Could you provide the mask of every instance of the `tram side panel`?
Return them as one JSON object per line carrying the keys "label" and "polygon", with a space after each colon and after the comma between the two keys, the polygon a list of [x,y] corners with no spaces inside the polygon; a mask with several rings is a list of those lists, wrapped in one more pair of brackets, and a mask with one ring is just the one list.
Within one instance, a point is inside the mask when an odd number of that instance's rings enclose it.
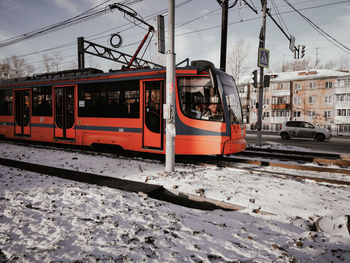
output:
{"label": "tram side panel", "polygon": [[78,85],[78,93],[77,110],[78,114],[76,126],[78,137],[82,138],[82,145],[105,144],[118,145],[124,149],[138,151],[140,150],[141,140],[141,107],[140,102],[142,98],[140,92],[139,80],[125,81],[114,80],[109,82],[97,82],[89,84],[82,84]]}

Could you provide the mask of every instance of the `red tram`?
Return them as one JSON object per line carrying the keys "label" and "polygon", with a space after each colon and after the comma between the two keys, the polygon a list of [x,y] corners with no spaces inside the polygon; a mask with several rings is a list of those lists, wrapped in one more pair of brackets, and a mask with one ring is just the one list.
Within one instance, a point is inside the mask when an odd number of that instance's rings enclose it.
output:
{"label": "red tram", "polygon": [[[90,146],[96,144],[116,145],[126,150],[148,152],[165,153],[165,122],[163,118],[163,106],[165,98],[165,69],[141,69],[104,73],[99,70],[90,68],[35,75],[31,77],[0,81],[0,136],[9,138]],[[239,152],[245,149],[246,145],[241,105],[237,89],[232,77],[211,66],[201,68],[195,66],[176,68],[176,125],[175,154],[227,154]]]}

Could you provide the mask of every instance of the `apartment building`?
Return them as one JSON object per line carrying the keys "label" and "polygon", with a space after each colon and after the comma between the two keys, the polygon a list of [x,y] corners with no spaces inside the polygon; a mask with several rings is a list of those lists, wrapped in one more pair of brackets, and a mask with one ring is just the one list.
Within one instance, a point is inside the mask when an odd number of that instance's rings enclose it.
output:
{"label": "apartment building", "polygon": [[[282,123],[288,120],[298,120],[307,121],[317,126],[324,127],[330,130],[334,134],[350,134],[350,72],[320,69],[303,71],[274,73],[270,74],[270,86],[264,88],[263,105],[262,126],[263,130],[274,131],[278,131]],[[258,89],[252,85],[252,78],[238,85],[243,110],[244,120],[247,125],[247,129],[254,129],[257,121],[257,115]]]}

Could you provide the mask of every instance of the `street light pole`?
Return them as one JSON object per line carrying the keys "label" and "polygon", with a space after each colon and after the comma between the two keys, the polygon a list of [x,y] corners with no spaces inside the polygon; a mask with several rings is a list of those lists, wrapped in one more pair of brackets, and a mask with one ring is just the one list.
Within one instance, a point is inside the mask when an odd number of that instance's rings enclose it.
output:
{"label": "street light pole", "polygon": [[[259,94],[258,101],[257,132],[257,144],[261,146],[262,140],[262,119],[263,99],[264,78],[264,67],[260,66],[260,77]],[[265,44],[266,26],[267,3],[267,0],[261,0],[262,7],[263,13],[262,25],[259,38],[259,47],[261,48],[265,48]]]}

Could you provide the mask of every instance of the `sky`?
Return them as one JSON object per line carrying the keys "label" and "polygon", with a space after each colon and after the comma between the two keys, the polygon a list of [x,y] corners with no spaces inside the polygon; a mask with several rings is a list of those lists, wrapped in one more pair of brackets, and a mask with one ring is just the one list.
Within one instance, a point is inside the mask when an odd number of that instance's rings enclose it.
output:
{"label": "sky", "polygon": [[[175,173],[164,174],[164,164],[159,161],[89,152],[71,149],[34,147],[8,142],[0,142],[0,157],[32,163],[45,163],[45,165],[111,177],[160,185],[175,193],[183,193],[223,201],[227,204],[244,206],[244,210],[232,211],[206,211],[192,209],[153,199],[143,193],[130,193],[108,187],[82,183],[4,166],[0,166],[0,261],[37,262],[312,262],[350,262],[350,234],[346,226],[350,211],[349,202],[350,186],[321,183],[306,179],[294,179],[271,173],[277,172],[295,175],[331,178],[348,182],[350,178],[346,174],[295,170],[267,166],[253,167],[237,163],[235,167],[202,166],[177,163]],[[311,149],[289,147],[288,150],[309,151]],[[270,145],[269,148],[286,149],[284,145]],[[256,213],[257,209],[270,214]]]}
{"label": "sky", "polygon": [[[53,56],[57,53],[62,58],[61,69],[67,69],[77,67],[77,49],[76,45],[77,37],[83,36],[87,40],[110,47],[108,43],[110,34],[119,32],[123,39],[123,44],[118,50],[132,55],[146,33],[145,28],[133,24],[132,20],[119,11],[115,10],[92,19],[72,26],[21,42],[0,48],[0,63],[6,58],[13,55],[19,56],[34,66],[37,72],[43,72],[43,54]],[[155,14],[167,14],[168,0],[126,0],[122,1],[86,0],[0,0],[0,41],[27,33],[71,18],[97,5],[104,3],[101,7],[117,2],[126,3],[150,24],[156,26]],[[196,60],[202,59],[211,61],[219,68],[220,62],[221,8],[216,0],[176,0],[175,4],[180,6],[175,9],[175,43],[176,61],[179,62],[185,59]],[[306,58],[315,61],[317,52],[319,61],[325,63],[330,60],[338,61],[350,60],[349,51],[345,52],[337,47],[320,34],[303,18],[289,7],[284,0],[268,0],[268,7],[273,15],[277,10],[281,14],[280,21],[288,35],[294,35],[296,39],[296,45],[306,45]],[[350,35],[346,33],[346,29],[350,27],[350,1],[340,0],[288,0],[291,4],[316,25],[345,46],[350,47]],[[257,68],[258,38],[262,22],[260,0],[248,0],[258,11],[257,15],[240,0],[234,7],[229,10],[228,45],[228,54],[238,40],[244,40],[250,51],[247,59],[249,72]],[[271,20],[267,18],[266,42],[265,47],[270,50],[270,69],[274,69],[279,65],[294,60],[294,55],[289,49],[289,41]],[[143,58],[165,65],[166,61],[165,56],[157,52],[157,38],[155,34]],[[110,69],[117,69],[121,67],[110,61],[90,56],[86,56],[87,66],[100,68],[106,71]],[[45,52],[41,52],[52,48],[56,48]],[[167,15],[165,18],[167,28]]]}

